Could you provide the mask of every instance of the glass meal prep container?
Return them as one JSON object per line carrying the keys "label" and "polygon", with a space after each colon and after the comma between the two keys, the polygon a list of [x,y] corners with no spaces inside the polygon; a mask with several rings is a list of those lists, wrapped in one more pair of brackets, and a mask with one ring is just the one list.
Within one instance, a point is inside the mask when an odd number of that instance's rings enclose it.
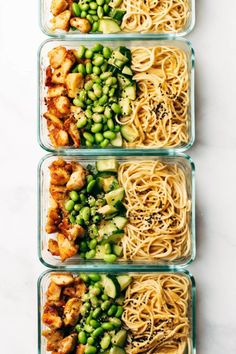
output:
{"label": "glass meal prep container", "polygon": [[148,156],[144,153],[139,155],[135,154],[118,155],[114,155],[112,150],[107,150],[107,156],[80,156],[70,155],[72,156],[51,154],[46,156],[40,161],[38,169],[38,255],[41,262],[46,266],[50,268],[65,269],[69,268],[91,269],[110,269],[111,265],[100,259],[83,259],[78,254],[62,262],[59,256],[53,256],[48,249],[48,243],[49,239],[54,238],[57,234],[47,234],[45,228],[47,220],[47,215],[50,204],[50,194],[49,190],[50,178],[49,166],[60,157],[67,162],[75,161],[86,167],[88,164],[95,165],[96,161],[114,158],[120,163],[128,161],[156,161],[158,160],[168,165],[176,164],[184,173],[186,181],[186,187],[188,199],[192,205],[189,214],[189,221],[188,225],[190,234],[190,250],[186,256],[172,261],[162,260],[148,260],[143,261],[133,260],[118,260],[112,264],[112,269],[127,269],[127,267],[139,267],[139,269],[150,269],[148,268],[162,269],[163,267],[186,266],[194,260],[196,251],[195,238],[195,167],[194,163],[190,157],[184,154],[173,154],[156,153]]}
{"label": "glass meal prep container", "polygon": [[[62,152],[73,153],[75,152],[80,154],[92,152],[96,154],[104,154],[110,147],[101,148],[94,145],[88,148],[86,145],[82,145],[78,148],[71,146],[66,146],[54,147],[50,139],[46,119],[42,116],[47,110],[45,99],[47,96],[47,87],[45,86],[46,70],[49,64],[48,54],[54,47],[62,46],[68,49],[76,49],[81,45],[90,48],[98,42],[88,40],[87,38],[67,41],[59,39],[57,40],[48,40],[43,43],[39,49],[38,64],[39,77],[38,86],[39,101],[38,114],[38,139],[40,146],[49,152]],[[127,149],[141,152],[144,148],[150,151],[163,151],[165,152],[173,150],[181,152],[185,151],[192,146],[195,138],[195,113],[194,90],[194,66],[195,60],[194,51],[189,41],[183,39],[169,40],[152,39],[139,41],[141,40],[134,39],[128,42],[124,40],[108,41],[103,39],[99,41],[104,45],[114,48],[121,46],[125,46],[130,49],[137,47],[172,46],[185,52],[187,60],[187,64],[189,79],[189,99],[187,129],[188,139],[186,143],[182,143],[174,147],[158,147],[154,145],[149,147],[145,146],[123,147],[113,147],[113,149],[122,152]]]}
{"label": "glass meal prep container", "polygon": [[[196,289],[195,280],[193,276],[186,270],[172,270],[164,269],[160,271],[155,270],[131,272],[128,266],[125,271],[121,269],[117,269],[116,271],[109,271],[109,274],[114,275],[120,275],[123,273],[129,275],[143,275],[148,274],[150,278],[154,275],[163,274],[175,274],[187,278],[190,284],[189,289],[189,296],[188,317],[190,324],[190,331],[188,340],[188,344],[183,354],[196,354]],[[51,275],[58,273],[55,271],[46,271],[39,277],[38,282],[38,354],[45,354],[49,353],[46,349],[46,338],[41,334],[46,328],[45,324],[42,322],[42,318],[43,308],[46,301],[46,292],[49,285]],[[68,272],[70,272],[74,275],[78,275],[80,273],[74,270],[68,269]],[[101,269],[101,272],[107,274],[107,269]],[[60,271],[60,275],[66,273],[65,271]],[[83,273],[89,272],[88,270],[84,270]]]}
{"label": "glass meal prep container", "polygon": [[53,16],[50,10],[52,0],[39,0],[40,10],[40,26],[42,31],[47,35],[53,37],[77,37],[79,38],[84,36],[88,37],[92,37],[94,39],[100,39],[100,40],[105,38],[114,39],[118,38],[119,39],[128,37],[132,39],[136,37],[143,38],[147,37],[154,38],[178,37],[187,35],[193,30],[195,23],[195,0],[190,0],[188,1],[190,9],[186,23],[184,27],[180,31],[174,32],[165,33],[161,32],[149,32],[145,33],[135,32],[120,32],[113,34],[105,34],[97,32],[91,32],[87,34],[82,33],[77,30],[73,31],[73,30],[66,31],[58,29],[54,31],[50,22]]}

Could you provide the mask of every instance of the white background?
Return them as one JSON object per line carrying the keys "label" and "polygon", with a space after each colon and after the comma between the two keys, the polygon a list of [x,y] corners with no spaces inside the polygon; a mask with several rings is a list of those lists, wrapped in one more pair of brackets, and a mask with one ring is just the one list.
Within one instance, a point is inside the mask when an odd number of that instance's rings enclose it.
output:
{"label": "white background", "polygon": [[[236,210],[235,206],[236,190],[236,116],[235,112],[236,96],[235,84],[236,74],[236,18],[236,0],[221,1],[211,0],[197,0],[197,22],[194,32],[189,36],[195,49],[197,58],[196,83],[196,143],[189,153],[195,161],[197,169],[197,259],[190,268],[197,281],[198,299],[197,309],[198,331],[198,354],[236,354],[236,234]],[[1,171],[0,196],[1,239],[0,248],[0,328],[1,338],[0,353],[5,354],[32,354],[37,352],[37,326],[36,287],[37,277],[44,269],[37,259],[36,176],[38,160],[46,153],[38,147],[36,134],[37,108],[36,88],[37,52],[39,44],[46,38],[40,32],[38,24],[38,0],[2,0],[0,7],[0,140],[0,167]]]}

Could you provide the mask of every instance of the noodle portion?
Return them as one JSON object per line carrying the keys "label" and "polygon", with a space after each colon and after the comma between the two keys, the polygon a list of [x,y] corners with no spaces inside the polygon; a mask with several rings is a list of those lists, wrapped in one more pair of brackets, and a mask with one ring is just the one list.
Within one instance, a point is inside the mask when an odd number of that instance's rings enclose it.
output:
{"label": "noodle portion", "polygon": [[138,97],[132,104],[133,112],[130,116],[121,118],[120,123],[129,125],[137,132],[136,139],[131,142],[125,142],[126,147],[135,147],[139,146],[144,147],[171,148],[187,144],[189,140],[189,108],[190,104],[189,91],[189,80],[188,67],[186,53],[179,48],[162,46],[149,48],[141,47],[132,48],[132,68],[135,73],[134,78],[138,85]]}
{"label": "noodle portion", "polygon": [[191,205],[187,192],[186,178],[182,169],[175,164],[165,164],[160,161],[148,161],[125,162],[120,165],[118,173],[119,183],[124,187],[125,193],[124,203],[127,209],[127,217],[129,221],[125,229],[125,234],[121,241],[124,260],[158,260],[173,261],[189,255],[191,248],[191,242],[189,225]]}
{"label": "noodle portion", "polygon": [[124,312],[122,318],[129,332],[128,339],[128,345],[125,347],[127,354],[138,354],[142,353],[149,354],[154,354],[158,353],[163,354],[184,354],[186,347],[190,344],[189,339],[190,325],[188,317],[190,298],[190,287],[189,280],[184,276],[172,273],[168,274],[136,275],[126,291],[124,307]]}
{"label": "noodle portion", "polygon": [[189,0],[123,0],[121,8],[126,11],[126,14],[124,15],[121,27],[124,32],[131,32],[148,33],[152,32],[157,33],[177,33],[181,31],[186,27],[188,20],[190,16],[190,7]]}

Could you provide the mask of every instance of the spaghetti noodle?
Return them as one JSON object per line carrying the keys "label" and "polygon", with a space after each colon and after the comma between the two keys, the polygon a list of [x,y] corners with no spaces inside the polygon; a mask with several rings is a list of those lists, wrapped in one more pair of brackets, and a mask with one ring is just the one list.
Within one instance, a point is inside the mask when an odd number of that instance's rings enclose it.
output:
{"label": "spaghetti noodle", "polygon": [[125,234],[121,241],[123,252],[123,258],[126,260],[159,260],[172,261],[189,255],[191,246],[189,223],[191,204],[188,198],[185,175],[181,168],[176,165],[165,164],[160,161],[152,161],[147,161],[125,162],[120,165],[118,173],[119,183],[125,188],[125,197],[124,201],[127,211],[127,217],[129,221],[125,229]]}
{"label": "spaghetti noodle", "polygon": [[125,347],[127,354],[138,354],[142,353],[149,354],[154,354],[158,353],[163,354],[183,354],[189,343],[189,338],[190,326],[188,316],[188,306],[190,298],[189,291],[190,284],[187,278],[179,274],[151,274],[134,276],[132,282],[129,286],[126,291],[124,307],[124,312],[122,318],[129,332],[128,339],[128,345]]}

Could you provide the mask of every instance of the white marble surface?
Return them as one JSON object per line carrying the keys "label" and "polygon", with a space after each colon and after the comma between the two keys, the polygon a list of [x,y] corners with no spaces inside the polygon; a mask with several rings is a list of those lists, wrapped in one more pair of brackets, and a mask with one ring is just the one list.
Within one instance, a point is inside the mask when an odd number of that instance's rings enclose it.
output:
{"label": "white marble surface", "polygon": [[[235,206],[236,188],[236,116],[235,112],[236,92],[235,88],[236,62],[235,20],[236,4],[234,0],[228,0],[223,7],[221,2],[213,0],[197,0],[197,23],[194,31],[189,37],[192,41],[197,55],[196,126],[197,138],[193,149],[189,153],[195,160],[197,167],[197,259],[189,268],[197,280],[198,298],[197,312],[198,322],[198,354],[209,354],[236,353],[236,283],[235,279],[236,259],[236,210]],[[31,354],[37,352],[37,333],[36,283],[38,276],[44,269],[37,259],[36,181],[37,162],[44,153],[37,144],[36,131],[37,112],[36,83],[36,72],[37,48],[44,37],[38,28],[38,1],[23,0],[1,1],[0,18],[0,84],[0,103],[1,119],[0,138],[1,144],[0,155],[1,173],[0,194],[1,236],[0,255],[1,271],[0,292],[1,322],[1,354]]]}

